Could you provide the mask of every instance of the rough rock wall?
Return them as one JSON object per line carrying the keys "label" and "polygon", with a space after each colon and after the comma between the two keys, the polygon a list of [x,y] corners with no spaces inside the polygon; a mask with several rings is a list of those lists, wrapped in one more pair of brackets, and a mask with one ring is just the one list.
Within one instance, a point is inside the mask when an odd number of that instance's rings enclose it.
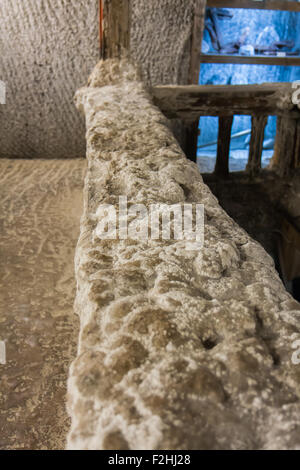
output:
{"label": "rough rock wall", "polygon": [[[107,61],[96,66],[88,86],[80,90],[77,96],[78,107],[85,112],[87,125],[88,167],[85,188],[85,205],[76,257],[76,272],[78,284],[76,307],[81,323],[78,357],[71,366],[69,380],[69,412],[73,420],[68,439],[68,449],[291,449],[300,447],[300,366],[292,363],[293,341],[299,338],[300,307],[285,290],[274,268],[272,259],[220,207],[216,199],[202,180],[196,165],[186,159],[166,125],[166,120],[154,106],[132,67],[125,63]],[[205,238],[203,251],[188,251],[185,240],[103,240],[98,238],[96,229],[101,217],[97,211],[100,205],[106,203],[117,206],[120,195],[126,195],[128,200],[145,204],[197,202],[205,204]]]}
{"label": "rough rock wall", "polygon": [[[35,158],[65,158],[83,156],[85,149],[83,118],[74,109],[73,99],[74,91],[81,86],[99,58],[99,41],[98,0],[0,0],[1,27],[0,32],[0,79],[6,83],[7,91],[7,105],[0,105],[0,157]],[[194,1],[178,0],[131,0],[131,54],[141,67],[144,80],[149,84],[188,83]],[[176,130],[179,139],[181,130]]]}
{"label": "rough rock wall", "polygon": [[98,0],[0,0],[0,79],[7,83],[7,104],[0,106],[0,157],[47,158],[74,157],[85,156],[84,121],[74,108],[73,97],[76,89],[84,84],[86,77],[99,59],[98,18]]}
{"label": "rough rock wall", "polygon": [[190,64],[190,56],[191,40],[193,24],[194,0],[189,1],[183,0],[132,0],[131,5],[131,15],[130,48],[132,57],[141,67],[143,78],[147,83],[152,85],[163,84],[187,84]]}

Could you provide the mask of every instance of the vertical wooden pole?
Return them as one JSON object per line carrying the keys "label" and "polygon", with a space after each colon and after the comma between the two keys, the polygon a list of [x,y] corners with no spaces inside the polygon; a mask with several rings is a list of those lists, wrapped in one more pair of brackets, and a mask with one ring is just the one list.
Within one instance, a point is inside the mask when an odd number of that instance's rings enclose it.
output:
{"label": "vertical wooden pole", "polygon": [[288,115],[284,116],[277,117],[277,127],[276,134],[275,151],[273,160],[272,165],[277,173],[281,176],[286,176],[289,172],[292,167],[295,167],[295,159],[297,158],[296,154],[298,145],[297,144],[297,120],[290,117]]}
{"label": "vertical wooden pole", "polygon": [[130,44],[130,0],[102,0],[102,14],[100,9],[100,15],[102,15],[102,20],[101,22],[102,26],[101,57],[105,59],[114,57],[119,58],[128,53]]}
{"label": "vertical wooden pole", "polygon": [[[206,4],[206,0],[194,0],[194,12],[193,21],[191,42],[190,63],[188,84],[198,84],[199,82],[200,64],[202,43],[204,28]],[[196,162],[197,160],[197,148],[198,138],[199,118],[196,121],[185,127],[185,137],[184,150],[189,160]]]}
{"label": "vertical wooden pole", "polygon": [[251,119],[252,125],[250,145],[248,162],[246,170],[249,174],[254,175],[258,173],[261,167],[261,161],[263,145],[265,127],[267,123],[268,117],[267,115],[254,115]]}
{"label": "vertical wooden pole", "polygon": [[218,141],[216,163],[214,173],[219,176],[226,177],[229,172],[229,157],[231,136],[231,132],[233,120],[233,116],[220,116],[219,120]]}
{"label": "vertical wooden pole", "polygon": [[295,147],[293,164],[293,168],[299,168],[300,166],[300,120],[297,120],[296,123],[296,128]]}
{"label": "vertical wooden pole", "polygon": [[103,57],[103,1],[105,0],[99,0],[99,37],[100,53],[100,57]]}

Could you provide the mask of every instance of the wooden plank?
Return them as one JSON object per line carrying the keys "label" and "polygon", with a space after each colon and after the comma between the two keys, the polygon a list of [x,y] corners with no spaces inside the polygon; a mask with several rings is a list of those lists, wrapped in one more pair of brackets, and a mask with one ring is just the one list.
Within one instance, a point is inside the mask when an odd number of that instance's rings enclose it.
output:
{"label": "wooden plank", "polygon": [[114,57],[119,58],[128,53],[130,44],[130,0],[102,0],[102,5],[103,13],[101,14],[102,18],[101,35],[102,33],[101,48],[101,58],[105,59]]}
{"label": "wooden plank", "polygon": [[235,114],[247,115],[258,114],[279,115],[289,113],[290,117],[300,117],[300,110],[291,102],[291,95],[293,91],[291,87],[291,83],[269,83],[271,84],[251,85],[195,85],[179,86],[173,85],[152,87],[153,101],[169,119],[177,118],[193,122],[200,116],[229,116]]}
{"label": "wooden plank", "polygon": [[261,159],[263,146],[264,134],[265,128],[267,123],[268,117],[267,115],[262,115],[258,116],[254,115],[251,119],[252,126],[250,143],[248,165],[247,163],[246,171],[252,175],[256,175],[261,168]]}
{"label": "wooden plank", "polygon": [[300,5],[297,1],[277,0],[261,0],[263,1],[255,0],[257,1],[249,0],[207,0],[207,7],[224,8],[232,8],[255,9],[278,10],[282,10],[300,12]]}
{"label": "wooden plank", "polygon": [[300,56],[287,56],[283,57],[275,56],[260,55],[248,56],[224,54],[200,54],[200,63],[220,63],[224,64],[228,63],[233,64],[245,64],[268,65],[291,66],[300,66]]}
{"label": "wooden plank", "polygon": [[219,121],[218,142],[216,163],[214,173],[218,176],[226,177],[229,173],[229,157],[231,136],[231,132],[233,120],[233,116],[219,116]]}

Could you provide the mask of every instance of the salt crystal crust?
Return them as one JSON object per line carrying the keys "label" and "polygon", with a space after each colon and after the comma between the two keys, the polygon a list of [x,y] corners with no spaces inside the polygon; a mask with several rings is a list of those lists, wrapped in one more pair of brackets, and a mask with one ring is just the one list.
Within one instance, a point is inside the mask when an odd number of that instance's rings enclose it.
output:
{"label": "salt crystal crust", "polygon": [[[129,62],[108,60],[97,65],[87,86],[78,91],[76,98],[77,105],[86,115],[88,169],[85,184],[84,211],[76,254],[77,293],[75,306],[81,322],[78,356],[71,366],[68,387],[68,410],[73,422],[68,438],[68,449],[300,449],[300,366],[292,363],[293,341],[299,337],[300,306],[285,290],[269,255],[226,214],[203,181],[195,164],[187,160],[168,127],[166,119],[153,104],[134,67]],[[186,250],[185,241],[163,240],[101,240],[96,236],[97,210],[100,204],[108,203],[118,207],[119,195],[126,195],[130,201],[144,204],[197,202],[205,205],[205,240],[202,252]]]}

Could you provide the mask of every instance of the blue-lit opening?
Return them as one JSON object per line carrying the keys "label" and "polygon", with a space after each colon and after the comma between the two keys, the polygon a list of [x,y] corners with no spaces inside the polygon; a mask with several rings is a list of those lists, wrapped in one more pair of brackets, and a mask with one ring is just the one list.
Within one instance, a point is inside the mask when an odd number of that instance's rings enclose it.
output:
{"label": "blue-lit opening", "polygon": [[[216,49],[216,45],[212,39],[211,33],[206,28],[203,37],[202,52],[215,54],[222,53],[233,53],[233,45],[237,54],[255,54],[254,50],[259,45],[265,48],[265,53],[272,54],[273,45],[286,40],[287,47],[282,47],[280,51],[300,56],[300,14],[295,12],[239,9],[226,9],[224,15],[218,17],[218,31],[221,38],[222,51]],[[199,84],[230,84],[234,85],[241,84],[257,84],[267,82],[284,82],[300,80],[300,67],[296,66],[289,67],[283,66],[236,64],[202,64],[200,69]],[[217,117],[202,117],[199,124],[200,130],[198,156],[201,171],[212,171],[216,154],[216,145],[204,146],[217,140],[218,130]],[[250,134],[245,134],[231,140],[230,159],[230,171],[236,171],[244,169],[248,156]],[[266,166],[272,156],[276,130],[276,117],[269,117],[265,132],[262,166]],[[251,116],[235,116],[232,129],[232,136],[251,129]],[[240,49],[236,48],[236,44],[240,44]],[[271,51],[266,51],[269,46]]]}

